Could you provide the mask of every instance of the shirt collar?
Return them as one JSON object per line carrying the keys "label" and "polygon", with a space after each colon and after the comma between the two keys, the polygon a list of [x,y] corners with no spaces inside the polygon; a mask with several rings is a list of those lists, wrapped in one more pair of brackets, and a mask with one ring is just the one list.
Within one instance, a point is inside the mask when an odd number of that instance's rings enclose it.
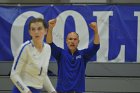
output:
{"label": "shirt collar", "polygon": [[[78,49],[77,48],[73,55],[77,54],[78,53]],[[68,53],[72,55],[71,51],[68,49],[67,48]]]}
{"label": "shirt collar", "polygon": [[[33,40],[30,40],[30,41],[32,45],[32,47],[34,47],[34,43]],[[43,46],[44,48],[44,42],[42,42]]]}

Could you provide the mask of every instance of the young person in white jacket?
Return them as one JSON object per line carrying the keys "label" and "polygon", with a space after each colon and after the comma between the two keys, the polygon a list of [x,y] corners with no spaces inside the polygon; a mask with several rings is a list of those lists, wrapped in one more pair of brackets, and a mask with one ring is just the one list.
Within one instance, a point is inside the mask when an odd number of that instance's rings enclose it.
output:
{"label": "young person in white jacket", "polygon": [[56,93],[56,92],[47,74],[49,62],[51,54],[51,50],[50,46],[43,41],[45,36],[47,32],[47,25],[43,19],[41,18],[34,18],[30,21],[29,26],[29,33],[31,37],[31,40],[27,41],[21,45],[17,52],[16,57],[15,55],[14,62],[12,68],[10,77],[15,86],[14,87],[12,91],[12,93],[40,93],[42,88],[44,87],[48,93]]}

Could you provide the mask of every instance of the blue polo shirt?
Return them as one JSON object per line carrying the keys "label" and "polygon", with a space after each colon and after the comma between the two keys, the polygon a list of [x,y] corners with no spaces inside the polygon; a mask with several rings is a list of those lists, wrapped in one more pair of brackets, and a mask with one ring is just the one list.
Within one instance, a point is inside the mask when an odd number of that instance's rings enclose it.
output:
{"label": "blue polo shirt", "polygon": [[71,53],[69,50],[66,50],[56,46],[54,43],[51,43],[50,45],[52,50],[52,54],[55,58],[57,60],[58,68],[58,77],[56,89],[57,91],[64,92],[72,91],[83,92],[85,91],[85,73],[86,65],[90,58],[94,56],[98,50],[100,45],[98,44],[94,44],[90,47],[86,49],[80,50],[77,49],[73,55]]}

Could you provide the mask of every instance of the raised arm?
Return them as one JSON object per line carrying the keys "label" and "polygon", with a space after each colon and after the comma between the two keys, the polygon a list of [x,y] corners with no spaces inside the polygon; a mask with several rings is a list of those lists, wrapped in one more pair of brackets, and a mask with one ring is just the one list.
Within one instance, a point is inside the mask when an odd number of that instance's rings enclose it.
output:
{"label": "raised arm", "polygon": [[54,27],[56,23],[56,19],[52,19],[50,20],[49,20],[48,24],[49,28],[48,26],[47,36],[46,39],[47,43],[52,43],[53,42],[53,38],[52,33]]}
{"label": "raised arm", "polygon": [[96,44],[100,44],[100,41],[98,31],[97,23],[95,22],[91,22],[89,26],[91,27],[91,30],[92,28],[94,32],[94,36],[93,43]]}

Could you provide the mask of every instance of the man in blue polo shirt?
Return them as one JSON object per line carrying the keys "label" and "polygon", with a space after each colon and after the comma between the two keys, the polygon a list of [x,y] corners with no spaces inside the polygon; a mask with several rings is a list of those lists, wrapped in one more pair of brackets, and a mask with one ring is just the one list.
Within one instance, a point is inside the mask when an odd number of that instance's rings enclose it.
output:
{"label": "man in blue polo shirt", "polygon": [[81,93],[85,91],[85,73],[86,65],[90,58],[96,55],[97,52],[100,46],[100,44],[98,32],[97,26],[96,22],[91,22],[91,24],[89,25],[94,32],[94,36],[93,43],[90,47],[86,48],[87,49],[79,50],[77,49],[79,42],[79,36],[76,32],[72,32],[68,33],[66,40],[67,45],[68,49],[63,49],[55,45],[53,42],[52,32],[54,27],[56,23],[56,19],[53,19],[48,22],[49,27],[46,39],[47,43],[49,43],[51,47],[52,51],[52,55],[54,56],[57,61],[58,67],[58,77],[56,91],[57,89],[58,93]]}

